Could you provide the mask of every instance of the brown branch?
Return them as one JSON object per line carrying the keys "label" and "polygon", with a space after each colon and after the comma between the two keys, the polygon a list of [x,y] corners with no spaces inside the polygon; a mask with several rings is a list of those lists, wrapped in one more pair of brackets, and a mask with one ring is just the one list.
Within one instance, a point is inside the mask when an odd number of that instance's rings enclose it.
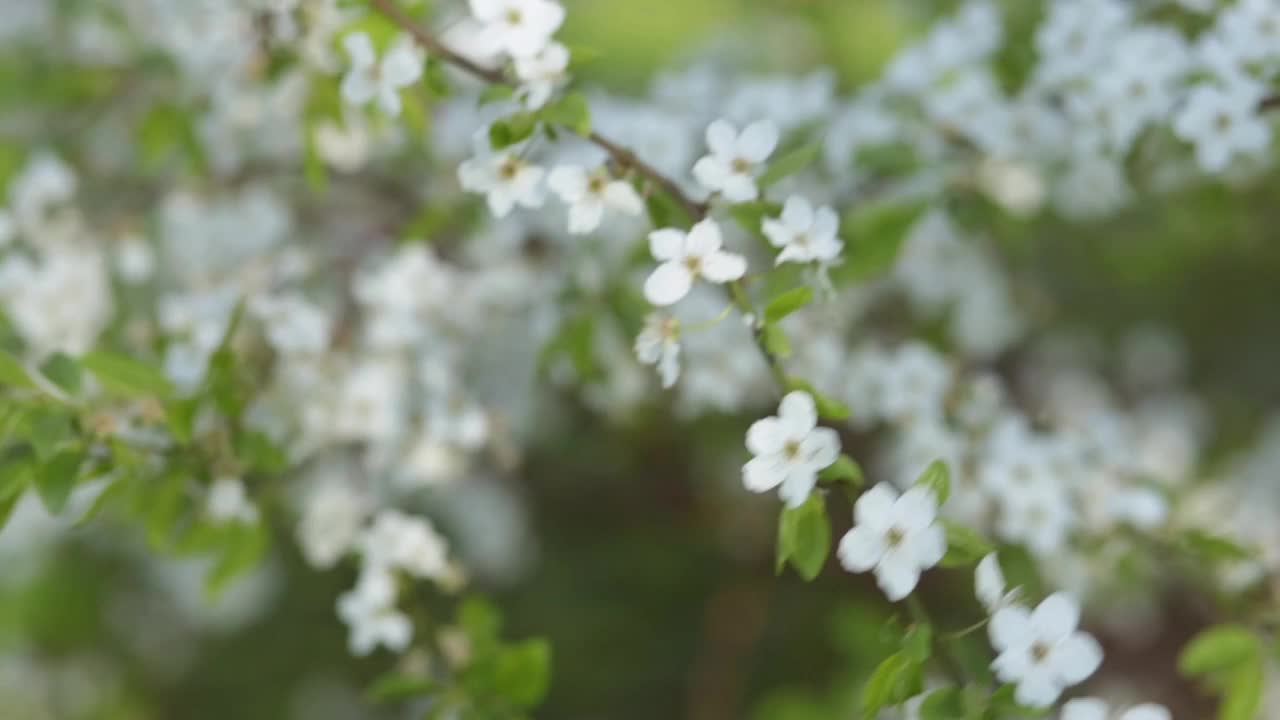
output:
{"label": "brown branch", "polygon": [[[371,5],[379,12],[399,26],[432,56],[458,68],[479,79],[494,85],[511,85],[502,70],[484,67],[447,47],[437,38],[421,26],[392,0],[370,0]],[[694,221],[702,219],[709,212],[706,203],[701,203],[687,196],[676,182],[648,163],[640,159],[635,152],[593,130],[586,136],[587,140],[601,148],[622,168],[633,170],[676,200]]]}
{"label": "brown branch", "polygon": [[1258,107],[1258,111],[1263,113],[1275,110],[1280,109],[1280,95],[1270,95],[1261,100]]}

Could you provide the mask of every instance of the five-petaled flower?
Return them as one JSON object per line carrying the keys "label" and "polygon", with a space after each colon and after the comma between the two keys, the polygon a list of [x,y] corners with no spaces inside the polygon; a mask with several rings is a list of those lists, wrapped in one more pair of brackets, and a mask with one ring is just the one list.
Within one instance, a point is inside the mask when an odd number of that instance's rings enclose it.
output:
{"label": "five-petaled flower", "polygon": [[707,128],[706,139],[710,154],[699,159],[693,169],[694,176],[701,185],[714,192],[718,192],[727,200],[734,203],[748,202],[757,199],[759,192],[756,183],[756,174],[776,147],[778,140],[778,130],[771,121],[759,121],[748,126],[739,133],[732,124],[724,120],[717,120]]}
{"label": "five-petaled flower", "polygon": [[553,169],[548,177],[548,185],[569,207],[569,232],[575,234],[590,233],[600,226],[606,210],[611,210],[633,216],[640,214],[644,206],[642,198],[629,182],[613,178],[603,166],[589,173],[582,167],[574,165],[560,165]]}
{"label": "five-petaled flower", "polygon": [[837,237],[838,219],[834,209],[825,206],[815,209],[807,199],[795,195],[786,201],[780,217],[766,219],[763,223],[763,231],[772,245],[781,249],[775,263],[794,262],[802,263],[815,262],[830,264],[839,257],[843,244]]}
{"label": "five-petaled flower", "polygon": [[742,256],[722,250],[722,235],[719,227],[712,219],[704,219],[696,224],[687,234],[676,228],[663,228],[649,234],[651,255],[661,263],[650,275],[644,285],[644,295],[649,302],[657,306],[668,306],[677,302],[688,294],[695,280],[702,278],[712,283],[721,284],[740,279],[746,272],[746,261]]}
{"label": "five-petaled flower", "polygon": [[938,507],[937,500],[931,490],[920,486],[910,488],[900,496],[887,484],[879,484],[864,492],[855,504],[855,525],[841,540],[837,551],[842,567],[852,572],[874,571],[879,587],[892,602],[903,599],[915,588],[922,572],[938,564],[946,551],[945,532],[935,523]]}
{"label": "five-petaled flower", "polygon": [[400,39],[379,59],[369,36],[366,32],[355,32],[344,36],[343,43],[353,64],[342,81],[341,92],[346,101],[355,105],[362,105],[376,99],[383,111],[392,116],[398,116],[401,110],[400,90],[418,81],[422,74],[424,61],[420,50],[407,38]]}
{"label": "five-petaled flower", "polygon": [[565,18],[565,10],[559,3],[548,0],[469,0],[472,15],[483,25],[476,43],[489,55],[504,52],[514,57],[527,57],[538,54],[550,43],[552,35],[559,29]]}
{"label": "five-petaled flower", "polygon": [[546,172],[543,168],[527,161],[519,155],[517,148],[513,147],[500,152],[474,157],[460,164],[458,170],[459,181],[465,190],[486,195],[488,206],[494,216],[500,218],[506,216],[517,204],[530,208],[540,207],[545,200],[541,182]]}
{"label": "five-petaled flower", "polygon": [[1075,601],[1063,593],[1056,593],[1046,598],[1033,612],[1022,606],[1004,607],[992,616],[989,631],[991,642],[998,655],[991,667],[1002,682],[1016,684],[1015,698],[1019,703],[1032,707],[1048,707],[1056,701],[1064,689],[1084,681],[1098,669],[1103,657],[1101,648],[1092,636],[1077,629],[1080,611]]}
{"label": "five-petaled flower", "polygon": [[777,416],[770,416],[757,421],[749,428],[745,444],[754,457],[743,468],[743,483],[749,491],[760,493],[779,488],[779,495],[789,507],[797,507],[804,503],[816,484],[818,473],[835,462],[839,454],[839,437],[835,430],[817,426],[818,418],[814,398],[804,391],[793,391],[782,399]]}

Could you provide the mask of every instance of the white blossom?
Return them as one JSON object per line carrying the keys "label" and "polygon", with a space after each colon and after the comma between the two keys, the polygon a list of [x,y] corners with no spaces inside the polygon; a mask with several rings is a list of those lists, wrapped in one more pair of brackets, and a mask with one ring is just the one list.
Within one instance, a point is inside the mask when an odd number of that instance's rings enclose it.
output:
{"label": "white blossom", "polygon": [[542,206],[545,200],[542,184],[546,172],[544,168],[529,162],[519,154],[519,149],[514,147],[490,154],[482,154],[463,162],[458,169],[458,178],[463,188],[471,192],[485,195],[490,212],[497,218],[505,217],[518,205],[528,208],[537,208]]}
{"label": "white blossom", "polygon": [[791,507],[797,507],[805,501],[816,484],[818,472],[836,462],[840,447],[838,434],[832,429],[818,426],[816,405],[812,396],[802,391],[793,391],[782,398],[777,415],[764,418],[752,424],[746,436],[746,446],[754,457],[743,466],[743,482],[748,490],[759,494],[779,487],[779,496]]}
{"label": "white blossom", "polygon": [[663,388],[671,388],[676,382],[680,373],[680,365],[679,322],[674,318],[656,313],[652,313],[645,318],[645,325],[636,339],[634,350],[640,363],[657,367]]}
{"label": "white blossom", "polygon": [[942,527],[935,523],[938,507],[937,499],[929,489],[918,486],[910,488],[900,496],[887,484],[881,483],[865,491],[855,504],[855,525],[839,542],[838,554],[842,567],[851,572],[874,572],[879,586],[891,602],[903,599],[916,587],[921,573],[939,563],[946,551],[946,538]]}
{"label": "white blossom", "polygon": [[1012,606],[1020,594],[1020,588],[1016,588],[1011,591],[1006,592],[1006,581],[999,563],[997,554],[993,552],[985,556],[978,564],[975,571],[975,593],[980,602],[990,615],[1005,607]]}
{"label": "white blossom", "polygon": [[1077,629],[1079,621],[1079,608],[1075,601],[1063,593],[1056,593],[1046,598],[1033,612],[1022,606],[1003,607],[992,616],[989,631],[991,642],[998,655],[991,667],[1002,682],[1016,684],[1015,697],[1019,703],[1032,707],[1046,707],[1053,704],[1064,690],[1085,680],[1097,670],[1103,657],[1101,648],[1092,636]]}
{"label": "white blossom", "polygon": [[703,279],[715,284],[724,284],[741,278],[746,272],[746,260],[742,256],[722,250],[722,234],[716,222],[708,218],[699,222],[687,233],[675,228],[658,229],[649,234],[651,255],[660,263],[644,283],[644,295],[649,302],[657,306],[673,305],[687,295],[696,280]]}
{"label": "white blossom", "polygon": [[1158,704],[1148,703],[1133,706],[1118,712],[1113,712],[1105,701],[1097,698],[1076,698],[1064,704],[1059,720],[1172,720],[1172,715],[1168,709]]}
{"label": "white blossom", "polygon": [[378,513],[370,527],[363,535],[360,542],[366,565],[402,570],[416,577],[426,579],[442,579],[447,575],[448,567],[445,540],[435,530],[429,521],[422,518],[412,517],[391,508]]}
{"label": "white blossom", "polygon": [[839,221],[834,209],[825,206],[815,209],[807,199],[795,195],[786,201],[780,217],[764,219],[763,231],[771,244],[781,250],[776,260],[777,264],[789,262],[830,264],[838,258],[843,246],[837,235]]}
{"label": "white blossom", "polygon": [[401,109],[400,90],[419,81],[422,74],[424,61],[421,52],[410,38],[401,38],[379,59],[370,37],[366,32],[355,32],[343,37],[343,44],[351,60],[351,66],[343,79],[341,89],[344,100],[354,105],[363,105],[375,99],[383,111],[392,116],[399,116]]}
{"label": "white blossom", "polygon": [[599,227],[607,210],[631,216],[639,215],[644,209],[643,200],[630,182],[613,178],[603,166],[591,172],[577,165],[561,165],[554,168],[548,177],[548,185],[569,207],[569,232],[575,234],[590,233]]}
{"label": "white blossom", "polygon": [[1223,85],[1205,84],[1196,86],[1188,96],[1184,107],[1174,120],[1173,129],[1179,137],[1195,145],[1196,158],[1201,167],[1212,174],[1224,171],[1236,156],[1260,153],[1270,145],[1272,132],[1269,124],[1259,114],[1259,105],[1264,95],[1264,87],[1251,80],[1236,78]]}
{"label": "white blossom", "polygon": [[483,48],[481,54],[504,52],[516,58],[528,57],[538,54],[550,43],[552,35],[559,29],[565,18],[564,8],[557,2],[550,0],[469,0],[472,16],[483,25],[475,40],[477,48]]}
{"label": "white blossom", "polygon": [[728,201],[738,203],[755,200],[759,194],[756,182],[756,176],[778,144],[778,131],[771,121],[760,121],[749,125],[740,132],[727,120],[717,120],[707,127],[706,139],[710,154],[698,160],[693,169],[694,176],[702,186],[714,192],[718,192]]}
{"label": "white blossom", "polygon": [[248,524],[256,523],[258,519],[258,509],[248,497],[243,483],[239,478],[223,476],[214,480],[209,488],[206,503],[207,512],[214,521],[221,523],[234,522]]}
{"label": "white blossom", "polygon": [[413,636],[413,625],[409,618],[395,607],[397,591],[394,577],[383,568],[366,568],[362,571],[355,587],[340,596],[337,602],[337,614],[349,627],[349,648],[352,653],[359,656],[368,655],[380,645],[397,653],[406,650]]}
{"label": "white blossom", "polygon": [[535,54],[515,58],[514,63],[515,73],[522,83],[518,97],[528,109],[537,109],[543,107],[551,97],[558,85],[565,80],[570,60],[569,50],[561,43],[551,43]]}

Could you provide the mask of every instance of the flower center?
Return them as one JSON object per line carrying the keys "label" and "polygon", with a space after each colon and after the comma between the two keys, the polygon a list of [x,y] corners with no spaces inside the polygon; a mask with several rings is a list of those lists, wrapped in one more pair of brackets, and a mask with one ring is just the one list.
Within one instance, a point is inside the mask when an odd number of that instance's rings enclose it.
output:
{"label": "flower center", "polygon": [[606,186],[604,178],[597,176],[591,178],[588,183],[588,191],[593,194],[602,194]]}
{"label": "flower center", "polygon": [[807,248],[810,242],[810,238],[808,234],[802,232],[795,235],[793,242],[796,246],[803,248]]}
{"label": "flower center", "polygon": [[902,544],[905,538],[905,532],[898,527],[894,526],[887,531],[885,538],[887,546],[891,548],[895,548]]}
{"label": "flower center", "polygon": [[702,257],[690,256],[684,259],[684,265],[692,275],[699,276],[701,272]]}
{"label": "flower center", "polygon": [[1224,112],[1220,112],[1215,119],[1215,126],[1217,130],[1225,132],[1232,126],[1233,120],[1231,116]]}
{"label": "flower center", "polygon": [[740,157],[734,159],[731,164],[731,167],[734,173],[739,174],[745,174],[749,173],[752,167],[752,163],[748,160]]}
{"label": "flower center", "polygon": [[788,459],[794,459],[800,455],[800,443],[795,440],[789,440],[784,445],[784,453]]}
{"label": "flower center", "polygon": [[500,178],[507,181],[513,180],[519,171],[519,163],[514,159],[507,159],[499,166],[498,173]]}
{"label": "flower center", "polygon": [[1037,641],[1031,646],[1030,653],[1033,662],[1037,664],[1043,663],[1048,658],[1050,651],[1049,646],[1042,642]]}
{"label": "flower center", "polygon": [[505,19],[508,24],[512,26],[519,26],[523,20],[523,16],[521,10],[517,8],[508,8],[505,14]]}

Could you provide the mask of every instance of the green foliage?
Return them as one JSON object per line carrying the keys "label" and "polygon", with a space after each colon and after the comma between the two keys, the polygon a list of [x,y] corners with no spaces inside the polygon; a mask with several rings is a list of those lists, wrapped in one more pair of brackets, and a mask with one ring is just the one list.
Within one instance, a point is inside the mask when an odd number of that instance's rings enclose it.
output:
{"label": "green foliage", "polygon": [[81,385],[81,373],[79,365],[74,359],[63,353],[55,353],[45,360],[41,365],[39,369],[42,375],[70,395],[75,395],[79,392]]}
{"label": "green foliage", "polygon": [[950,474],[949,469],[945,461],[940,459],[932,462],[916,480],[915,485],[931,490],[940,508],[950,496]]}
{"label": "green foliage", "polygon": [[814,293],[811,287],[799,287],[782,293],[771,299],[765,308],[764,315],[766,323],[776,323],[807,305],[813,300]]}
{"label": "green foliage", "polygon": [[865,479],[862,469],[854,459],[843,452],[832,465],[822,470],[819,474],[819,480],[824,482],[839,483],[846,483],[855,488],[865,485]]}
{"label": "green foliage", "polygon": [[969,527],[945,518],[941,518],[937,521],[942,524],[946,535],[947,543],[947,550],[940,564],[944,567],[967,567],[975,564],[988,554],[995,551],[994,546],[975,530]]}
{"label": "green foliage", "polygon": [[831,278],[834,284],[841,286],[872,279],[891,268],[908,233],[928,207],[927,202],[904,202],[882,203],[857,208],[845,215],[842,221],[841,234],[845,242],[844,261],[831,269]]}
{"label": "green foliage", "polygon": [[771,163],[765,171],[757,180],[757,185],[762,189],[767,188],[788,177],[802,171],[814,162],[820,156],[822,145],[817,142],[812,142],[782,155]]}
{"label": "green foliage", "polygon": [[760,330],[762,343],[766,351],[772,356],[783,359],[789,358],[792,353],[791,343],[785,331],[776,323],[766,323]]}
{"label": "green foliage", "polygon": [[489,138],[491,147],[496,150],[504,149],[528,139],[536,129],[538,120],[534,114],[527,112],[517,112],[495,121],[489,127]]}
{"label": "green foliage", "polygon": [[1223,696],[1217,717],[1221,720],[1256,720],[1261,703],[1266,659],[1262,644],[1258,637],[1246,628],[1235,625],[1218,625],[1205,630],[1193,638],[1183,649],[1178,660],[1179,671],[1186,676],[1199,677]]}
{"label": "green foliage", "polygon": [[851,412],[847,405],[817,391],[809,382],[795,376],[788,378],[788,391],[800,390],[809,394],[813,397],[819,417],[831,421],[838,421],[846,419],[850,416]]}
{"label": "green foliage", "polygon": [[541,110],[539,114],[542,121],[550,124],[564,127],[581,136],[586,136],[590,134],[592,125],[589,107],[585,97],[579,93],[570,93],[550,103]]}
{"label": "green foliage", "polygon": [[783,208],[780,204],[764,200],[759,200],[735,204],[728,207],[728,212],[730,216],[741,228],[755,237],[767,241],[767,238],[762,230],[765,219],[778,216]]}
{"label": "green foliage", "polygon": [[8,352],[0,350],[0,385],[28,389],[36,387],[23,363]]}
{"label": "green foliage", "polygon": [[80,360],[81,366],[92,374],[107,388],[125,395],[167,397],[172,394],[173,388],[163,373],[156,367],[127,356],[111,352],[98,350],[87,353]]}
{"label": "green foliage", "polygon": [[883,708],[897,706],[922,692],[924,666],[931,656],[932,629],[928,624],[918,623],[911,628],[903,642],[902,649],[882,661],[872,674],[863,689],[861,706],[863,720],[874,720]]}
{"label": "green foliage", "polygon": [[788,562],[802,578],[810,582],[821,572],[831,548],[831,530],[824,499],[821,493],[812,493],[805,503],[796,508],[784,507],[779,520],[775,569],[779,574]]}

